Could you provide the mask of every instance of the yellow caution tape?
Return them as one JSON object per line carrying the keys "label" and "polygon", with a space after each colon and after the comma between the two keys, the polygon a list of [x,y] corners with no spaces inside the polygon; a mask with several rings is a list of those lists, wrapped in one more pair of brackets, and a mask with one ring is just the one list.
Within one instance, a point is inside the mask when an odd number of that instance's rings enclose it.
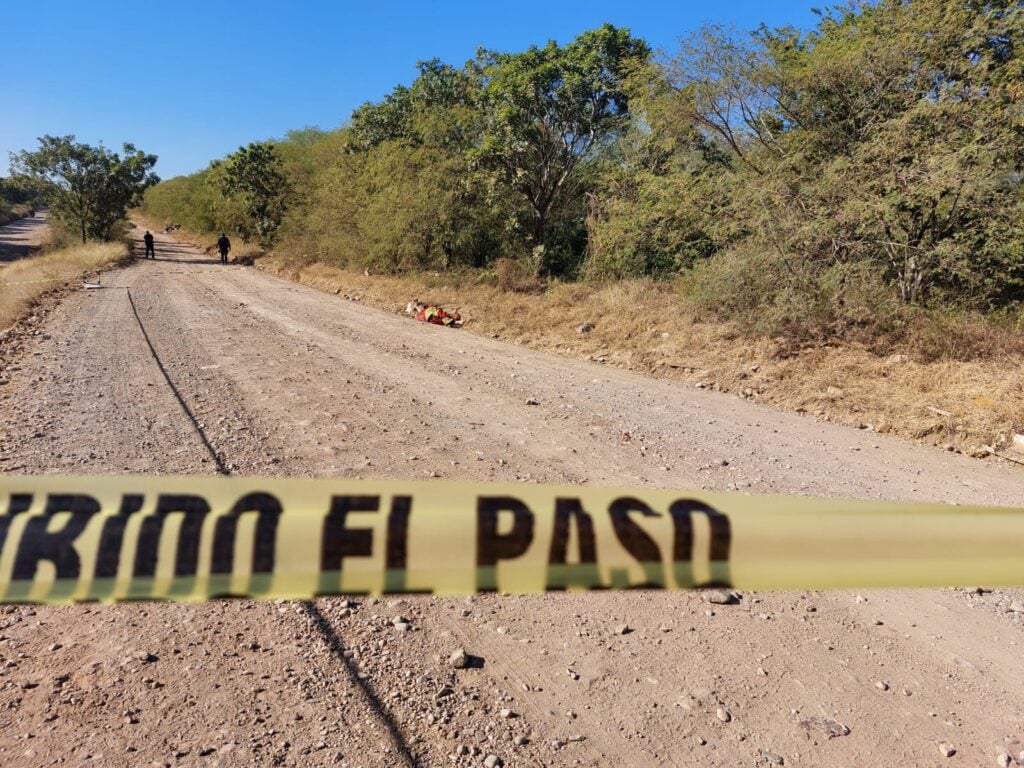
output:
{"label": "yellow caution tape", "polygon": [[687,491],[446,482],[200,477],[0,476],[0,601],[54,603],[89,600],[159,599],[195,601],[224,596],[307,598],[320,594],[538,592],[568,589],[685,589],[708,586],[747,588],[810,588],[1024,584],[1024,509],[842,500]]}

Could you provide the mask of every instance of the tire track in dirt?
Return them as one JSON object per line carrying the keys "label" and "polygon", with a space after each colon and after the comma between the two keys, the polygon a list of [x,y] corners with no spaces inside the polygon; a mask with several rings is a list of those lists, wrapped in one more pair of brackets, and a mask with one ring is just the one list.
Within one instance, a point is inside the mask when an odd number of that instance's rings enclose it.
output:
{"label": "tire track in dirt", "polygon": [[[364,682],[345,656],[345,649],[340,636],[321,613],[313,601],[304,601],[299,604],[302,614],[307,617],[306,628],[308,634],[316,635],[347,674],[349,685],[361,693],[360,704],[376,718],[386,733],[398,763],[413,768],[417,763],[405,742],[401,731],[379,699],[371,686]],[[205,431],[203,423],[199,421],[173,380],[153,343],[131,295],[131,289],[125,289],[132,312],[154,361],[165,381],[210,457],[218,474],[229,475],[233,474],[222,454],[211,442]],[[286,465],[282,470],[287,471]]]}

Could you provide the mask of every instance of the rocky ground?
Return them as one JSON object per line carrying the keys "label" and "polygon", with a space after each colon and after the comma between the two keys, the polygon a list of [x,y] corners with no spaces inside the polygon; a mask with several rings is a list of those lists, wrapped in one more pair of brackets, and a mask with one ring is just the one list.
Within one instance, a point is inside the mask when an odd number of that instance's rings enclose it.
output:
{"label": "rocky ground", "polygon": [[[1024,606],[1022,591],[974,589],[716,595],[639,593],[455,598],[321,599],[313,603],[128,604],[5,608],[0,615],[0,761],[3,765],[322,766],[1006,765],[1024,762],[1024,673],[1019,662]],[[769,409],[745,401],[512,346],[463,331],[429,327],[233,265],[223,267],[200,252],[159,236],[156,259],[103,275],[103,289],[73,292],[0,341],[0,473],[213,473],[218,462],[234,474],[464,479],[666,486],[1020,505],[1024,483],[1019,470]],[[195,417],[214,457],[168,384],[169,378]]]}

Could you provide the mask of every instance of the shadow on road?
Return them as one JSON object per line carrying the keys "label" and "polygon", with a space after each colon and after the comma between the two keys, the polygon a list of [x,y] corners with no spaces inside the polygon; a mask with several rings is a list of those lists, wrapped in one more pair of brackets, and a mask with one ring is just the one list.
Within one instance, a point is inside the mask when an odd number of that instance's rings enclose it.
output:
{"label": "shadow on road", "polygon": [[[155,258],[151,261],[187,264],[203,264],[208,265],[219,264],[219,260],[212,258],[173,258],[165,257],[160,255],[161,251],[157,249]],[[142,254],[136,254],[136,258],[143,259]]]}
{"label": "shadow on road", "polygon": [[352,661],[345,656],[343,643],[330,622],[320,611],[313,601],[305,601],[303,605],[322,639],[336,659],[342,663],[352,683],[359,687],[373,711],[384,724],[388,731],[393,747],[398,751],[401,765],[417,768],[419,764],[411,752],[398,725],[370,685],[360,677]]}
{"label": "shadow on road", "polygon": [[46,224],[46,218],[40,214],[36,217],[20,219],[0,227],[0,263],[16,261],[29,255],[39,249],[41,236]]}
{"label": "shadow on road", "polygon": [[[189,264],[217,264],[220,260],[215,257],[204,258],[196,246],[174,241],[169,241],[158,239],[154,246],[155,261]],[[145,230],[137,229],[132,232],[132,253],[136,258],[143,259],[145,254],[145,246],[142,238]]]}

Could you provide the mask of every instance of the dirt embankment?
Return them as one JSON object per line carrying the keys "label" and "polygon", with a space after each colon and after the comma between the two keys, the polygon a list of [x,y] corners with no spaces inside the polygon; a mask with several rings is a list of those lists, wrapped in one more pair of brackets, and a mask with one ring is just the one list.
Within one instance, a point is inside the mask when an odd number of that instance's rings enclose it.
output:
{"label": "dirt embankment", "polygon": [[[724,605],[690,594],[632,593],[460,598],[322,599],[310,604],[233,602],[3,609],[0,618],[0,765],[316,766],[546,766],[937,765],[951,749],[958,765],[1005,765],[1024,748],[1021,646],[1024,641],[1024,591],[872,590],[863,592],[746,593]],[[1014,469],[772,409],[732,396],[413,321],[250,269],[225,266],[158,233],[157,257],[105,275],[102,289],[72,292],[19,338],[0,387],[0,473],[214,473],[216,463],[180,402],[186,403],[224,467],[236,474],[603,483],[1019,505],[1023,476]],[[460,647],[479,661],[457,670],[447,660]]]}
{"label": "dirt embankment", "polygon": [[318,264],[296,268],[280,258],[265,258],[258,262],[259,268],[349,299],[398,313],[414,297],[458,310],[468,319],[467,330],[558,354],[589,360],[704,389],[732,393],[749,400],[878,433],[888,433],[977,457],[989,456],[988,446],[1023,462],[1010,446],[1011,435],[1024,431],[1024,359],[1018,354],[972,362],[918,362],[901,353],[883,357],[856,346],[825,346],[794,351],[772,339],[750,340],[726,324],[695,323],[683,312],[671,287],[646,281],[630,281],[611,285],[563,284],[539,294],[506,292],[463,275],[369,276]]}

